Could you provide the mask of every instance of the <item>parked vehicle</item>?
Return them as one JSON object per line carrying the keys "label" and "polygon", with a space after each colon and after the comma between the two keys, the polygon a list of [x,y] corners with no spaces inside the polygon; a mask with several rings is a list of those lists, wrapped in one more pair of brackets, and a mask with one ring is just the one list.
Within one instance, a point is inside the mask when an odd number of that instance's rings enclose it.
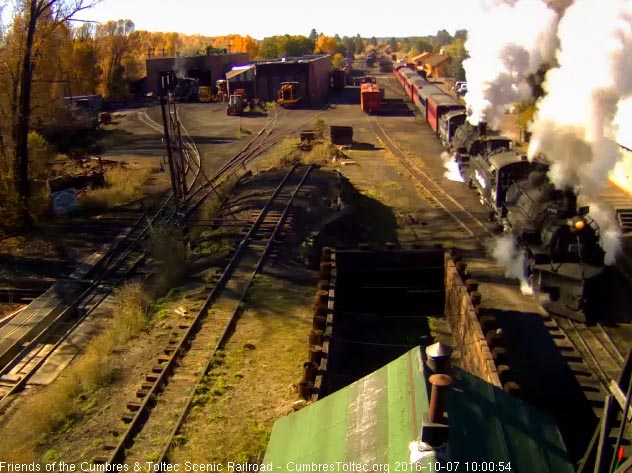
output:
{"label": "parked vehicle", "polygon": [[462,83],[455,91],[458,95],[463,96],[467,93],[467,83]]}
{"label": "parked vehicle", "polygon": [[465,81],[456,81],[453,87],[452,86],[452,91],[456,92],[463,84],[467,84],[467,82]]}
{"label": "parked vehicle", "polygon": [[211,87],[209,86],[200,86],[198,89],[198,100],[201,102],[206,103],[211,102],[213,98],[212,93]]}
{"label": "parked vehicle", "polygon": [[230,95],[227,107],[227,114],[232,116],[237,115],[241,115],[248,103],[248,99],[244,89],[236,89],[234,94]]}
{"label": "parked vehicle", "polygon": [[279,87],[278,93],[278,97],[277,103],[283,107],[290,107],[296,105],[301,99],[299,92],[299,82],[294,81],[292,82],[282,82]]}

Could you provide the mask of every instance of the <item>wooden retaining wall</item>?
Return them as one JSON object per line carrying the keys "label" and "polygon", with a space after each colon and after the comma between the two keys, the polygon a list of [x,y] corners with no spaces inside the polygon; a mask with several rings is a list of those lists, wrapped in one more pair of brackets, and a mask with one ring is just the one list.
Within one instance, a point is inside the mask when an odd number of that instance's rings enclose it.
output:
{"label": "wooden retaining wall", "polygon": [[446,291],[445,314],[452,330],[453,339],[457,345],[453,348],[460,351],[460,366],[467,371],[502,389],[501,382],[486,338],[477,317],[478,308],[472,302],[472,298],[450,254],[446,251],[445,258],[445,287]]}

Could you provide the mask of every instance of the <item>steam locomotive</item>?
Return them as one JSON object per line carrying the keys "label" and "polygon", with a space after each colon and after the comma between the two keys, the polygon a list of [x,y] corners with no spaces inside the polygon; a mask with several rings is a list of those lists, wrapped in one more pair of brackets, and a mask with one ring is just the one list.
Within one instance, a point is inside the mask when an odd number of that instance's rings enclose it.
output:
{"label": "steam locomotive", "polygon": [[547,311],[583,322],[594,316],[593,304],[604,276],[604,253],[599,244],[599,229],[588,213],[588,207],[578,207],[576,196],[571,189],[557,190],[547,178],[548,165],[543,162],[529,161],[525,155],[511,151],[498,151],[470,156],[467,164],[462,166],[462,174],[467,183],[478,192],[483,204],[490,209],[489,219],[495,221],[504,232],[512,235],[523,260],[521,279],[527,282],[537,299]]}
{"label": "steam locomotive", "polygon": [[557,190],[547,178],[548,164],[543,161],[529,161],[527,157],[513,150],[513,141],[506,137],[490,133],[483,124],[474,126],[467,123],[465,107],[407,68],[395,67],[393,72],[410,98],[417,105],[425,120],[456,159],[465,182],[478,193],[482,204],[489,209],[489,216],[506,234],[511,234],[521,256],[522,266],[520,278],[527,282],[537,299],[547,311],[583,322],[595,317],[595,308],[599,292],[603,289],[606,272],[603,249],[599,246],[599,228],[589,215],[588,207],[578,207],[576,196],[571,189]]}

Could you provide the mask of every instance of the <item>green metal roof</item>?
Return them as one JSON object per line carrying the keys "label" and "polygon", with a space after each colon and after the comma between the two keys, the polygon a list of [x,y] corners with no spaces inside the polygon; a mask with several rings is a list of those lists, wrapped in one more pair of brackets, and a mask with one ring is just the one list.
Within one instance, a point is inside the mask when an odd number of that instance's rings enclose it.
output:
{"label": "green metal roof", "polygon": [[[263,462],[267,464],[271,462],[275,471],[299,471],[302,464],[321,466],[330,465],[329,471],[344,471],[340,465],[336,469],[336,462],[346,462],[367,465],[388,464],[391,471],[396,471],[399,462],[410,462],[412,445],[419,438],[423,414],[428,408],[428,391],[421,367],[420,348],[416,347],[392,362],[371,374],[299,411],[280,419],[275,423]],[[510,462],[511,472],[572,473],[573,469],[567,459],[566,450],[558,430],[552,419],[540,413],[530,406],[482,380],[458,368],[454,368],[455,378],[448,399],[448,413],[450,421],[449,460],[462,462]],[[416,467],[418,471],[428,471],[435,457],[431,455],[422,460]]]}
{"label": "green metal roof", "polygon": [[339,462],[355,462],[365,464],[389,464],[393,466],[396,462],[409,461],[410,453],[409,444],[417,438],[421,427],[422,413],[428,409],[428,399],[425,382],[421,373],[421,361],[418,347],[371,374],[301,410],[281,419],[275,423],[263,463],[272,462],[276,471],[298,471],[290,463],[315,463],[321,465]]}
{"label": "green metal roof", "polygon": [[479,378],[458,368],[454,368],[456,378],[449,393],[447,406],[450,428],[449,453],[452,460],[464,462],[511,462],[511,472],[566,473],[573,473],[574,469],[568,460],[567,452],[560,433],[553,419],[541,413],[533,407]]}

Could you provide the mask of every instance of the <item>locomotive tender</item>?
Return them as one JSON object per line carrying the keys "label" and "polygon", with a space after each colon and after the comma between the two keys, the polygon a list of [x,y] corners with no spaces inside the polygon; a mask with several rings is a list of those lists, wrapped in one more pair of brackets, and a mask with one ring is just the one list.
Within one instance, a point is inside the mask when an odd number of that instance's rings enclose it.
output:
{"label": "locomotive tender", "polygon": [[482,204],[488,208],[490,220],[495,221],[504,232],[510,234],[523,258],[522,279],[528,283],[537,299],[548,312],[583,322],[596,317],[597,298],[604,285],[605,276],[604,253],[599,244],[599,228],[588,214],[588,207],[578,207],[575,193],[570,189],[559,190],[547,179],[548,163],[539,160],[530,161],[523,155],[512,150],[514,141],[506,137],[488,133],[484,124],[474,126],[467,123],[465,107],[457,101],[407,68],[395,67],[394,73],[427,122],[440,140],[454,154],[465,182],[479,194]]}

